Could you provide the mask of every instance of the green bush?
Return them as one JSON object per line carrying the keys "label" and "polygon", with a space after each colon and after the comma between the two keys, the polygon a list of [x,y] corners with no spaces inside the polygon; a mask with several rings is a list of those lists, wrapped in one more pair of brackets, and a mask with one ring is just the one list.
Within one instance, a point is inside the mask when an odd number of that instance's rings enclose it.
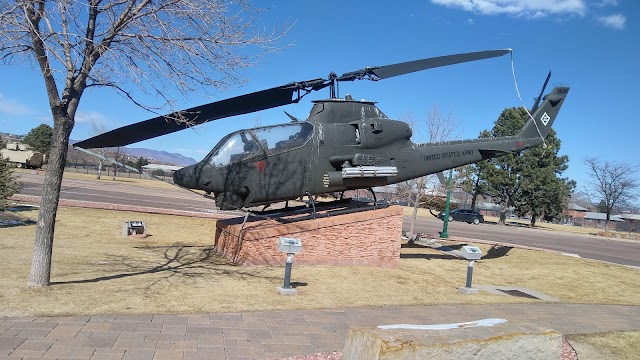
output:
{"label": "green bush", "polygon": [[159,169],[154,169],[156,170],[153,170],[151,174],[155,176],[165,176],[165,174],[163,170]]}

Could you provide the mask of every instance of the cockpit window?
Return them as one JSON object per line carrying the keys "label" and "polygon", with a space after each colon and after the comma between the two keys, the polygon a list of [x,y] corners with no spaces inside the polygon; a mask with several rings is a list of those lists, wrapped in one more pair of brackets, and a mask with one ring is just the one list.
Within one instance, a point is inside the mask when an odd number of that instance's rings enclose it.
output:
{"label": "cockpit window", "polygon": [[220,144],[210,157],[209,162],[212,166],[225,166],[237,162],[259,155],[263,153],[262,149],[258,145],[250,134],[246,132],[240,132],[228,138],[227,140]]}
{"label": "cockpit window", "polygon": [[281,125],[252,130],[253,133],[258,140],[260,144],[267,152],[270,155],[281,153],[289,150],[303,146],[310,138],[313,132],[313,125],[305,122],[291,124]]}

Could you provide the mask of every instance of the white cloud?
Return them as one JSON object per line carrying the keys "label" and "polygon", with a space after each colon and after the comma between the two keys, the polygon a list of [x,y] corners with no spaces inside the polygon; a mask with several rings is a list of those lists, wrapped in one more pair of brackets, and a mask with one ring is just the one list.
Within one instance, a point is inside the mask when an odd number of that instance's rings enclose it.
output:
{"label": "white cloud", "polygon": [[472,18],[468,18],[470,19],[467,19],[466,23],[470,25],[474,25],[476,23],[474,19]]}
{"label": "white cloud", "polygon": [[622,30],[625,28],[626,18],[624,15],[620,14],[614,14],[614,15],[598,17],[598,22],[600,22],[603,26],[611,28],[618,30]]}
{"label": "white cloud", "polygon": [[0,92],[0,113],[2,113],[13,116],[17,116],[28,115],[33,113],[33,111],[25,105],[21,103],[16,100],[7,98]]}
{"label": "white cloud", "polygon": [[593,4],[596,8],[597,7],[618,6],[619,4],[618,0],[601,0],[596,2]]}
{"label": "white cloud", "polygon": [[486,15],[491,15],[506,14],[519,16],[538,17],[544,16],[550,14],[555,14],[584,15],[588,9],[585,0],[430,0],[434,4],[441,5]]}
{"label": "white cloud", "polygon": [[94,124],[98,126],[105,127],[110,122],[108,118],[103,114],[98,112],[93,111],[85,112],[80,112],[80,111],[76,113],[75,120],[77,123],[90,124]]}

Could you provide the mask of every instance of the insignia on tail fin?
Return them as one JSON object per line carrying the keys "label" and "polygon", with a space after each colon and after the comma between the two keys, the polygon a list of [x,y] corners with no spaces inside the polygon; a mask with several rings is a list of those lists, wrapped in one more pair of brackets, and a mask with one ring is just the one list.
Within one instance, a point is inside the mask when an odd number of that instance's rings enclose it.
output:
{"label": "insignia on tail fin", "polygon": [[529,118],[517,136],[520,138],[525,139],[539,138],[541,144],[543,138],[546,138],[553,123],[569,91],[569,87],[556,87],[548,94],[544,96],[542,104],[540,105],[532,115],[533,119]]}

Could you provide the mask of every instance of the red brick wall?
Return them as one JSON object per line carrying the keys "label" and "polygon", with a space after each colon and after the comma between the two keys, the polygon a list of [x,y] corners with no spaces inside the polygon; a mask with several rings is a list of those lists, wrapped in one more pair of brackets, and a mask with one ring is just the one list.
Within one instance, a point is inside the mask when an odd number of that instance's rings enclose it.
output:
{"label": "red brick wall", "polygon": [[283,224],[273,220],[249,220],[241,230],[243,217],[217,221],[215,251],[236,263],[250,265],[280,265],[285,263],[286,255],[278,252],[277,243],[279,236],[293,237],[301,239],[303,247],[301,253],[295,255],[294,262],[300,264],[349,265],[360,265],[390,267],[397,267],[399,263],[402,223],[402,208],[396,205],[388,208],[304,221],[288,224]]}
{"label": "red brick wall", "polygon": [[579,211],[570,209],[566,209],[563,213],[565,217],[571,220],[575,223],[580,224],[584,226],[585,224],[585,218],[586,212],[584,211]]}

